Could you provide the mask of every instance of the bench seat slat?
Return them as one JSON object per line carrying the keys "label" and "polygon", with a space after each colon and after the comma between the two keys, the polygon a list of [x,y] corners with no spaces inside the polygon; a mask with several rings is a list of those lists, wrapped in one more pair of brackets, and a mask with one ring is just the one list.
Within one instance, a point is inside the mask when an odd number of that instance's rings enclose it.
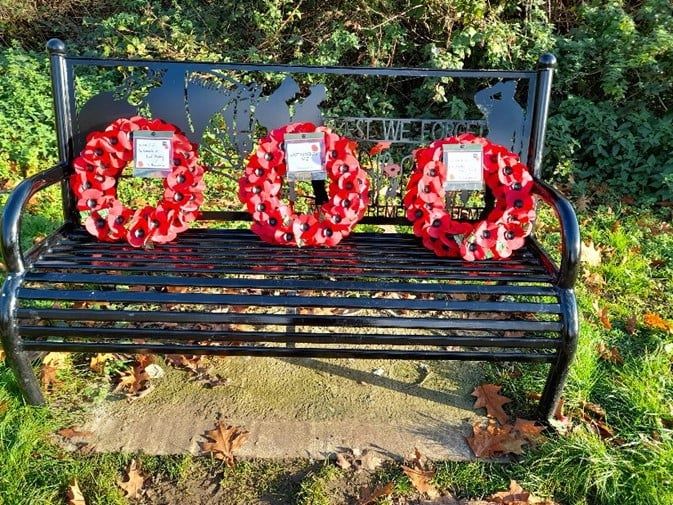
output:
{"label": "bench seat slat", "polygon": [[180,344],[142,344],[50,342],[23,340],[23,347],[27,350],[42,350],[58,352],[90,352],[135,353],[190,354],[272,357],[334,358],[395,359],[412,360],[441,360],[484,361],[553,362],[556,358],[555,354],[539,353],[526,353],[502,351],[445,351],[382,349],[351,349],[323,347],[319,348],[230,346],[208,346]]}
{"label": "bench seat slat", "polygon": [[22,320],[36,319],[43,321],[82,321],[86,322],[105,321],[132,322],[145,323],[149,322],[187,324],[248,324],[253,325],[365,327],[382,328],[490,331],[560,332],[562,326],[559,321],[515,319],[468,319],[386,316],[370,316],[354,315],[346,316],[302,314],[250,314],[217,312],[211,313],[182,311],[116,310],[19,308],[16,316]]}
{"label": "bench seat slat", "polygon": [[380,344],[399,345],[469,346],[474,347],[514,347],[540,349],[555,349],[561,345],[561,340],[552,338],[527,338],[495,337],[487,335],[475,336],[451,336],[406,334],[402,335],[382,334],[327,333],[301,332],[238,331],[209,331],[189,329],[143,328],[130,329],[107,327],[85,327],[63,326],[54,327],[34,326],[20,326],[19,332],[22,337],[101,338],[112,340],[119,340],[139,338],[155,339],[159,333],[162,339],[183,341],[206,340],[214,342],[222,342],[241,341],[245,342],[306,343]]}
{"label": "bench seat slat", "polygon": [[454,284],[431,282],[416,283],[406,282],[379,282],[374,286],[370,283],[359,281],[336,281],[289,279],[257,279],[184,276],[134,275],[113,275],[105,273],[97,274],[28,272],[24,278],[28,282],[71,284],[126,285],[131,286],[167,286],[201,288],[251,289],[296,290],[364,291],[406,293],[468,294],[503,295],[556,296],[556,289],[546,286],[530,286],[498,284]]}
{"label": "bench seat slat", "polygon": [[89,301],[93,302],[124,303],[229,305],[263,307],[317,307],[436,311],[513,312],[560,313],[559,303],[495,302],[411,299],[407,300],[364,297],[296,296],[238,295],[195,293],[173,293],[120,291],[56,290],[21,288],[18,295],[21,300]]}

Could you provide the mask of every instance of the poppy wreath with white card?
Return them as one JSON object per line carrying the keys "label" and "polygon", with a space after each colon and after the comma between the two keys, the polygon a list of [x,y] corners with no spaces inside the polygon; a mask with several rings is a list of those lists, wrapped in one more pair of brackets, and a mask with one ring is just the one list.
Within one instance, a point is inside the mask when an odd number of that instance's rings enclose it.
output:
{"label": "poppy wreath with white card", "polygon": [[[70,185],[80,211],[88,214],[84,222],[85,228],[101,241],[112,242],[125,240],[134,247],[149,247],[153,243],[164,243],[172,241],[197,218],[198,210],[203,200],[204,185],[203,180],[204,168],[199,164],[196,148],[177,127],[160,119],[148,119],[138,116],[117,119],[103,131],[96,131],[87,135],[85,147],[73,163],[74,172],[70,178]],[[156,207],[148,206],[138,209],[126,207],[117,197],[117,187],[121,175],[134,158],[133,132],[160,132],[165,136],[167,157],[168,172],[163,182],[165,192]]]}
{"label": "poppy wreath with white card", "polygon": [[[532,196],[533,178],[518,156],[501,145],[495,144],[484,138],[467,133],[459,136],[437,140],[427,147],[418,149],[414,152],[415,170],[408,182],[406,194],[403,201],[407,217],[413,224],[414,234],[422,238],[424,246],[439,256],[450,257],[461,257],[468,261],[507,258],[516,250],[524,246],[526,236],[531,233],[535,215],[534,201]],[[490,190],[494,198],[493,208],[485,219],[475,222],[454,219],[446,207],[446,182],[449,175],[444,160],[445,145],[453,147],[457,144],[481,146],[483,182]]]}
{"label": "poppy wreath with white card", "polygon": [[[239,198],[246,206],[254,221],[251,230],[266,242],[278,245],[303,247],[308,246],[335,246],[348,235],[365,214],[369,200],[369,179],[356,158],[357,144],[352,140],[338,135],[326,127],[317,127],[311,123],[293,123],[273,130],[259,141],[257,146],[248,159],[244,174],[239,180]],[[317,197],[313,212],[303,213],[295,212],[293,201],[285,203],[281,197],[282,185],[289,175],[287,142],[289,137],[302,137],[301,133],[322,145],[322,161],[318,164],[328,185],[324,203],[319,201]],[[314,188],[319,188],[325,182],[314,180]],[[315,149],[309,141],[306,145]]]}

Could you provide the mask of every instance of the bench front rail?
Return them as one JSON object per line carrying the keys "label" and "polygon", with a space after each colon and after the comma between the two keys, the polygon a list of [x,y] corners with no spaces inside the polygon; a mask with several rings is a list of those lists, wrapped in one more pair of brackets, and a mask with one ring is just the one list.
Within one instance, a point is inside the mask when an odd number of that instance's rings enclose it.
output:
{"label": "bench front rail", "polygon": [[[99,243],[75,222],[66,181],[70,164],[66,161],[19,184],[10,197],[3,213],[1,245],[8,271],[0,303],[2,342],[28,402],[39,404],[45,402],[29,358],[35,351],[240,355],[284,357],[502,361],[550,363],[550,370],[538,409],[539,418],[547,420],[555,409],[577,344],[578,320],[573,288],[577,274],[580,241],[577,221],[572,206],[559,192],[537,178],[534,191],[558,216],[562,239],[561,261],[557,267],[533,237],[507,261],[470,263],[459,259],[437,258],[409,233],[357,232],[334,248],[282,248],[265,244],[246,229],[193,228],[181,235],[176,242],[141,251],[122,243]],[[27,202],[37,192],[56,183],[64,187],[65,224],[55,233],[24,254],[20,247],[20,220]],[[538,119],[530,125],[528,164],[537,173],[547,105],[550,80],[552,62],[543,59],[535,85],[536,100],[531,102]],[[64,103],[55,106],[65,114],[57,123],[64,160],[72,159],[74,135]],[[52,57],[58,64],[61,46],[51,42]],[[64,84],[55,66],[55,93]]]}

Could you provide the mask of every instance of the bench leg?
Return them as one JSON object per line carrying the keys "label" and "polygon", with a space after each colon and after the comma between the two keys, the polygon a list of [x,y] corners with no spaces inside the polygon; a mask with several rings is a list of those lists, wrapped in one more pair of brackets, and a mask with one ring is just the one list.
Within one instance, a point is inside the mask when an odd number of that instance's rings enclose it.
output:
{"label": "bench leg", "polygon": [[19,388],[25,400],[32,405],[45,405],[44,397],[40,388],[40,384],[34,372],[28,353],[21,348],[21,343],[18,334],[16,320],[13,316],[16,308],[16,292],[22,278],[16,274],[10,274],[4,284],[0,301],[0,335],[8,363],[16,376]]}
{"label": "bench leg", "polygon": [[551,366],[538,408],[537,416],[539,420],[546,423],[553,418],[561,397],[571,363],[575,355],[579,333],[578,313],[575,295],[573,289],[563,289],[560,294],[560,299],[562,311],[562,339],[563,343],[556,360]]}

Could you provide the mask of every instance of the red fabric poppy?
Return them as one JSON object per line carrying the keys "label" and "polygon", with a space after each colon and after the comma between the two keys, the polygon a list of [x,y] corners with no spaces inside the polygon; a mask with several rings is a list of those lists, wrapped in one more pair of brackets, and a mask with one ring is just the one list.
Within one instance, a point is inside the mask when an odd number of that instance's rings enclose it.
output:
{"label": "red fabric poppy", "polygon": [[[469,261],[492,258],[496,259],[510,255],[511,251],[524,245],[523,239],[531,232],[535,214],[534,201],[531,195],[533,180],[525,165],[520,162],[518,156],[505,148],[473,134],[464,134],[432,142],[429,147],[414,151],[416,169],[409,179],[403,203],[407,211],[407,217],[413,224],[414,233],[422,238],[425,246],[439,256],[460,256]],[[443,187],[446,173],[442,158],[443,144],[467,143],[481,145],[483,149],[483,160],[484,180],[495,200],[493,207],[486,219],[473,224],[468,221],[455,220],[445,209],[445,191]],[[518,227],[515,239],[509,240],[503,247],[499,234],[503,225]]]}
{"label": "red fabric poppy", "polygon": [[283,162],[284,156],[284,151],[279,148],[279,144],[274,141],[268,141],[260,144],[256,152],[257,160],[260,166],[266,169],[279,166]]}
{"label": "red fabric poppy", "polygon": [[129,223],[129,228],[127,232],[127,239],[130,245],[134,247],[144,247],[151,241],[153,230],[150,226],[148,216],[141,215],[138,210],[131,219]]}
{"label": "red fabric poppy", "polygon": [[525,238],[528,234],[524,227],[517,223],[499,224],[498,231],[498,238],[495,248],[500,258],[509,258],[513,252],[523,247],[525,243]]}
{"label": "red fabric poppy", "polygon": [[110,235],[110,228],[107,219],[101,215],[98,211],[94,211],[85,219],[85,227],[89,233],[101,240],[107,242],[113,241]]}
{"label": "red fabric poppy", "polygon": [[[252,215],[254,222],[251,228],[262,240],[279,245],[314,246],[334,246],[348,234],[365,213],[368,202],[369,181],[354,155],[356,145],[353,141],[338,136],[325,127],[317,128],[309,123],[297,123],[273,130],[261,140],[253,155],[248,160],[244,176],[239,179],[238,197]],[[287,169],[282,151],[285,133],[310,132],[322,132],[325,136],[325,166],[329,181],[328,188],[329,200],[311,214],[298,214],[281,202],[280,197],[283,178]]]}
{"label": "red fabric poppy", "polygon": [[[152,237],[157,243],[173,240],[177,234],[185,230],[198,214],[198,209],[203,201],[204,184],[203,179],[204,169],[198,162],[196,147],[174,126],[160,119],[149,120],[137,116],[130,118],[121,118],[114,121],[102,131],[93,132],[87,135],[85,148],[73,162],[74,173],[70,178],[70,186],[77,200],[78,210],[91,213],[84,222],[87,230],[101,240],[112,241],[127,239],[135,248],[147,245]],[[172,132],[173,171],[164,181],[164,195],[157,207],[146,207],[135,212],[124,207],[117,199],[117,181],[133,155],[132,132],[139,130],[166,131]]]}

